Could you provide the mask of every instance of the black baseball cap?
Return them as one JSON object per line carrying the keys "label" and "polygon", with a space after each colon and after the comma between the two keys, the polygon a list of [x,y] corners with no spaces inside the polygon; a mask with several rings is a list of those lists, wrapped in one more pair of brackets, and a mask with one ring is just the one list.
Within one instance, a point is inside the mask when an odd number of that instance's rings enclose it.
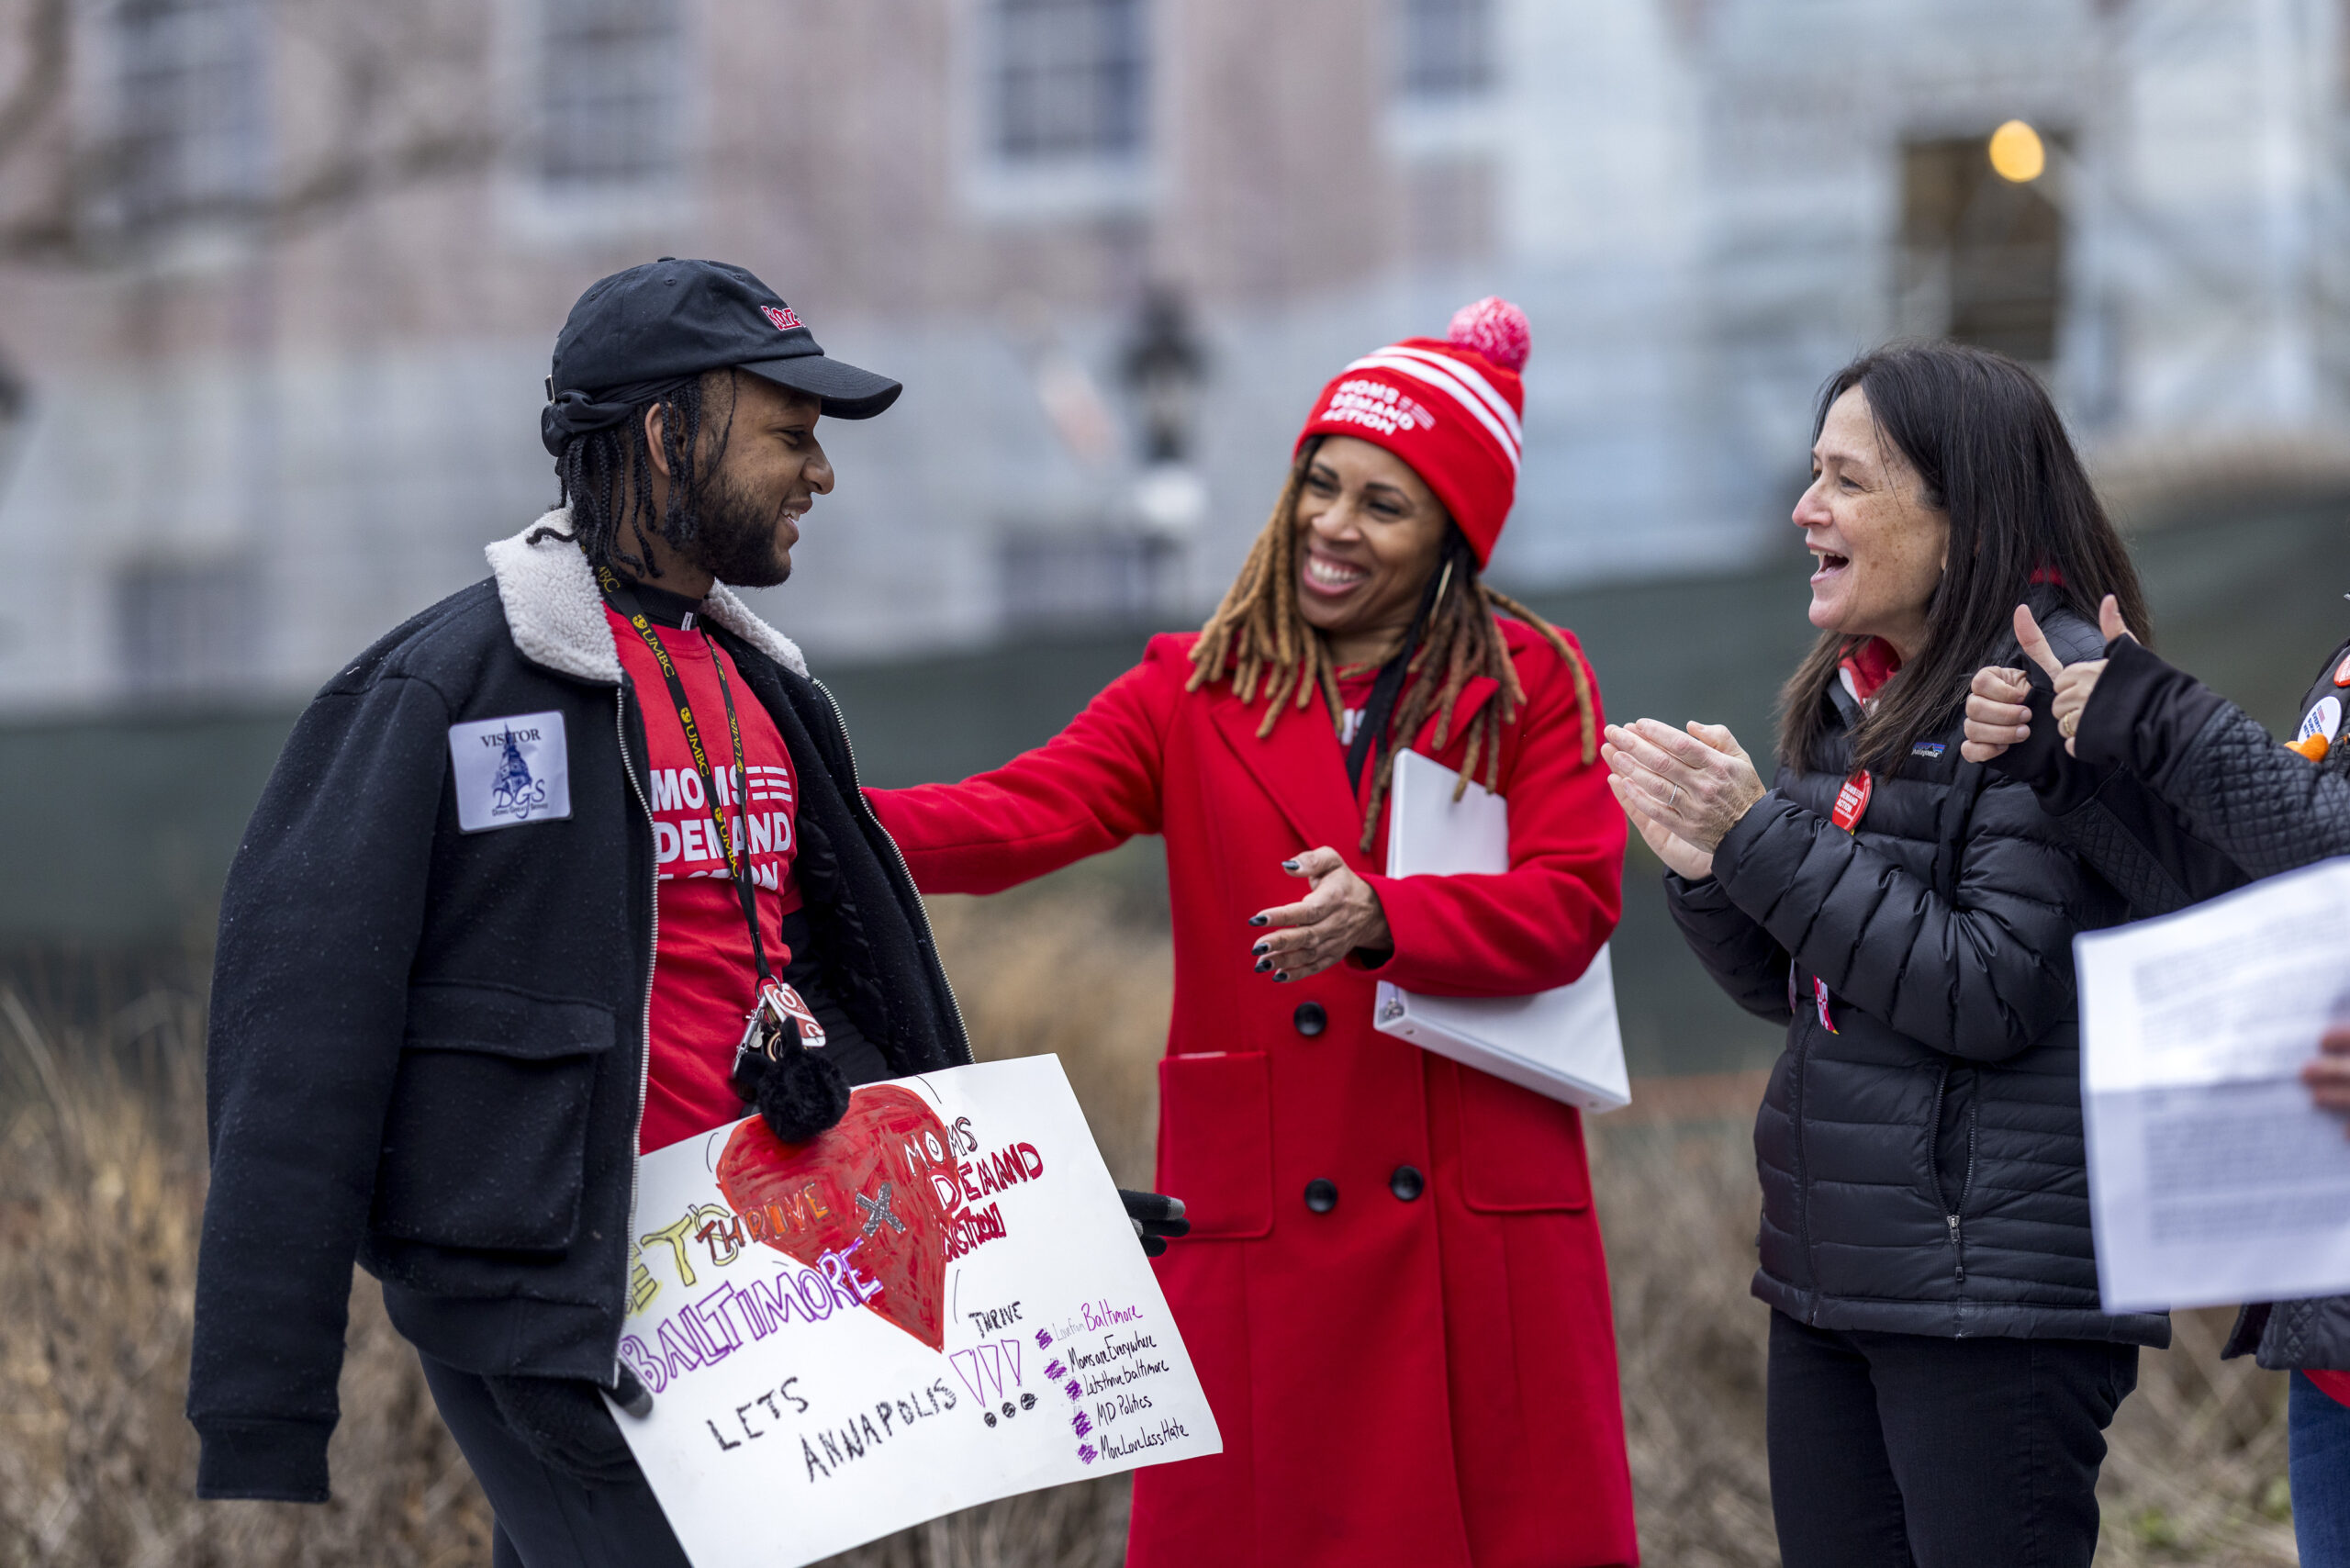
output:
{"label": "black baseball cap", "polygon": [[899,382],[828,357],[788,303],[746,269],[711,261],[666,258],[603,277],[576,301],[555,342],[542,435],[550,452],[559,454],[568,437],[615,425],[659,387],[710,370],[738,368],[819,399],[824,415],[847,420],[868,419],[889,409],[903,389]]}

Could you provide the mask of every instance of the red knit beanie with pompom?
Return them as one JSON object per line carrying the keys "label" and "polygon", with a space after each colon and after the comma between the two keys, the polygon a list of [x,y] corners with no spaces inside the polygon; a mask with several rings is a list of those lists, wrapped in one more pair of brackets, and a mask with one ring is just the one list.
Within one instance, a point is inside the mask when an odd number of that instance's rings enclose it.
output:
{"label": "red knit beanie with pompom", "polygon": [[1513,504],[1521,454],[1522,371],[1531,342],[1525,313],[1508,301],[1488,297],[1456,312],[1445,340],[1415,337],[1389,346],[1348,364],[1324,388],[1297,443],[1319,435],[1350,436],[1386,448],[1409,465],[1445,505],[1472,546],[1481,567],[1487,563]]}

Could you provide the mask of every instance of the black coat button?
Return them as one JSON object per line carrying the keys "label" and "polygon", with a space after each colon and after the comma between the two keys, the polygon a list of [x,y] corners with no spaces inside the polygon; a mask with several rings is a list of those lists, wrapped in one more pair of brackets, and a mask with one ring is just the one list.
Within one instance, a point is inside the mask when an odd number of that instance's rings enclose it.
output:
{"label": "black coat button", "polygon": [[1297,1032],[1307,1037],[1318,1036],[1327,1028],[1327,1014],[1324,1005],[1317,1002],[1309,1001],[1301,1003],[1293,1010],[1292,1020]]}
{"label": "black coat button", "polygon": [[1425,1179],[1422,1172],[1411,1164],[1398,1166],[1390,1177],[1390,1190],[1398,1201],[1410,1202],[1419,1197],[1425,1190]]}
{"label": "black coat button", "polygon": [[1334,1183],[1326,1179],[1315,1179],[1306,1185],[1304,1195],[1306,1206],[1314,1213],[1324,1214],[1331,1211],[1337,1203],[1337,1191]]}

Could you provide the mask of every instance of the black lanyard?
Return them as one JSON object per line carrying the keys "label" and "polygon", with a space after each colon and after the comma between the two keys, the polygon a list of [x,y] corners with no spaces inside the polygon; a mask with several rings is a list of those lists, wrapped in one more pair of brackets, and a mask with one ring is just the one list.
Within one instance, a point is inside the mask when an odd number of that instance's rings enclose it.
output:
{"label": "black lanyard", "polygon": [[[750,931],[756,975],[762,990],[775,980],[764,949],[746,846],[738,846],[726,820],[721,794],[707,759],[706,751],[676,666],[630,587],[608,567],[598,566],[595,571],[604,598],[638,633],[661,671],[678,718],[720,846],[727,860]],[[747,812],[748,781],[741,731],[720,651],[704,632],[701,636],[709,648],[726,713],[737,784],[744,792],[744,811]]]}
{"label": "black lanyard", "polygon": [[1367,700],[1347,754],[1346,763],[1350,787],[1360,797],[1366,764],[1384,741],[1413,658],[1424,637],[1434,610],[1449,584],[1457,554],[1449,535],[1443,550],[1442,573],[1432,576],[1418,611],[1401,646],[1381,669]]}

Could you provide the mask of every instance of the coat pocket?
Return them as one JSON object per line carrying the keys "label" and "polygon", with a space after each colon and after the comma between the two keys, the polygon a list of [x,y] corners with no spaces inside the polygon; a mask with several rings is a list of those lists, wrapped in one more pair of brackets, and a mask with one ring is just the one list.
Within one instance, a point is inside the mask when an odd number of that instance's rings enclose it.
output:
{"label": "coat pocket", "polygon": [[452,1248],[557,1252],[569,1244],[576,1226],[584,1184],[588,1114],[598,1070],[619,1039],[613,1014],[599,1003],[543,997],[497,987],[433,983],[410,988],[407,1036],[384,1129],[372,1223],[378,1235]]}
{"label": "coat pocket", "polygon": [[1160,1062],[1159,1182],[1165,1193],[1183,1200],[1194,1238],[1262,1238],[1271,1229],[1271,1173],[1269,1075],[1266,1057],[1261,1052],[1168,1056]]}
{"label": "coat pocket", "polygon": [[1461,1066],[1459,1070],[1463,1201],[1472,1211],[1499,1214],[1583,1210],[1591,1204],[1591,1189],[1579,1112],[1483,1072]]}

